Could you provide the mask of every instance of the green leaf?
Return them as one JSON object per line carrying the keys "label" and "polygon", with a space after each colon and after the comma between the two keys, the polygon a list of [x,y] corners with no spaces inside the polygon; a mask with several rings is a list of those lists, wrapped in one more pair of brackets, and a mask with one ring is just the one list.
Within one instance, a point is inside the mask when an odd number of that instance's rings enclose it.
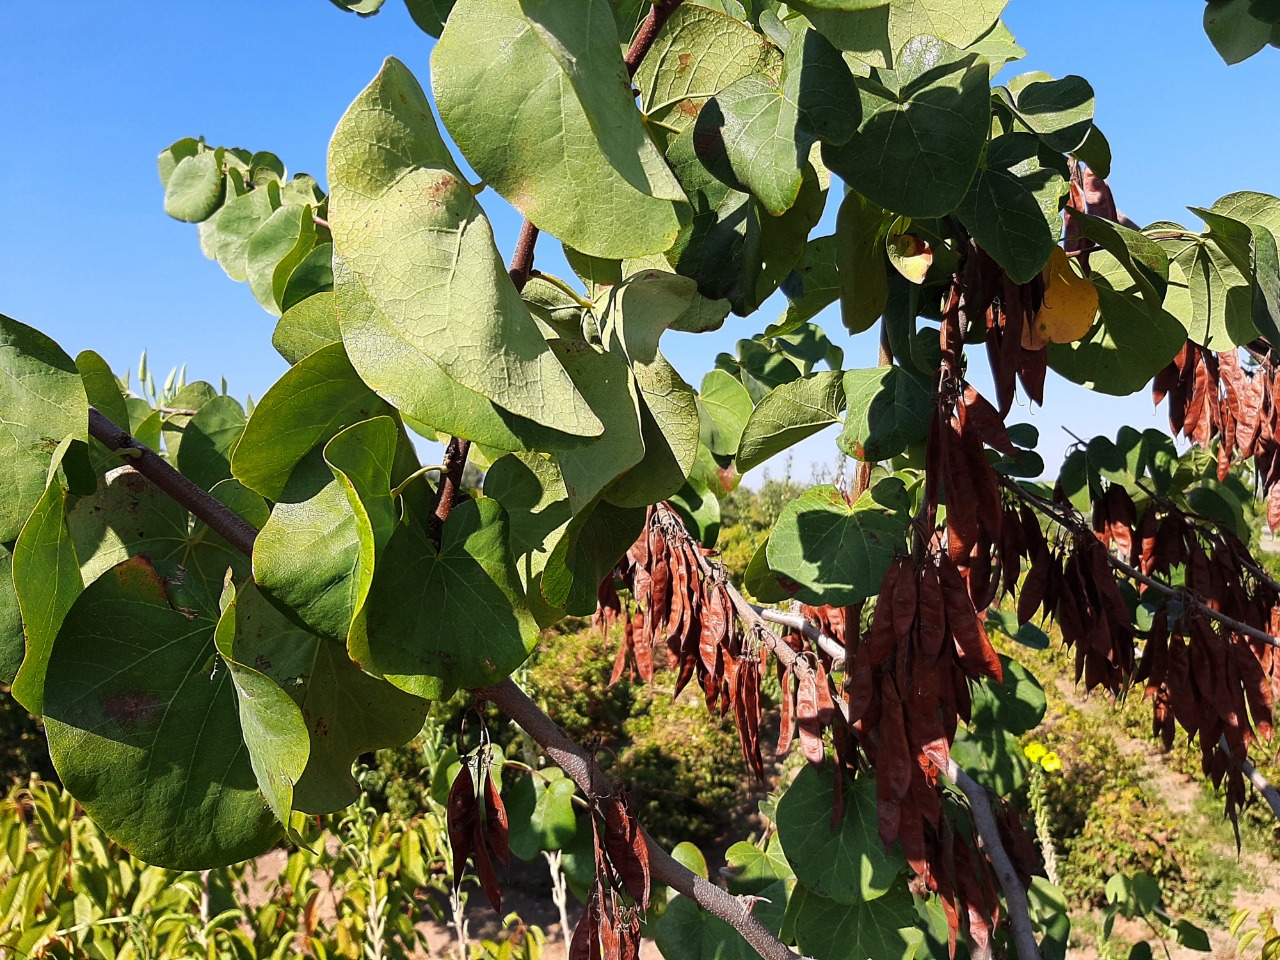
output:
{"label": "green leaf", "polygon": [[685,4],[678,7],[664,25],[638,69],[634,79],[645,114],[681,131],[692,124],[703,101],[717,94],[736,81],[753,74],[776,75],[782,59],[766,39],[737,18],[699,4]]}
{"label": "green leaf", "polygon": [[743,588],[755,601],[763,603],[781,603],[791,599],[791,593],[782,586],[775,572],[770,569],[767,558],[767,550],[768,542],[766,537],[760,544],[754,553],[743,576]]}
{"label": "green leaf", "polygon": [[904,887],[870,902],[841,903],[810,893],[803,898],[796,919],[796,936],[798,945],[805,955],[823,960],[855,956],[869,960],[913,960],[924,940],[911,895]]}
{"label": "green leaf", "polygon": [[[301,754],[306,766],[293,777],[292,808],[312,815],[339,811],[357,800],[361,790],[352,773],[352,764],[360,754],[398,746],[412,739],[423,724],[427,703],[361,671],[350,659],[343,644],[325,640],[290,624],[250,582],[238,591],[219,628],[219,650],[231,664],[238,690],[242,726],[251,754],[263,747],[257,736],[293,738],[295,757]],[[244,702],[250,693],[276,703],[276,723],[269,716],[260,733],[251,733],[243,719],[257,705]],[[300,740],[289,711],[280,700],[281,695],[293,706],[302,723]],[[252,668],[261,680],[243,680],[246,668]],[[269,778],[279,777],[281,769],[266,763]],[[222,634],[226,625],[233,626],[233,641]],[[258,781],[267,790],[262,772]]]}
{"label": "green leaf", "polygon": [[784,853],[797,878],[811,893],[845,904],[876,900],[892,890],[906,863],[898,847],[887,852],[879,836],[876,787],[874,778],[860,778],[844,785],[843,811],[837,831],[831,829],[835,781],[831,772],[808,765],[801,770],[778,803],[776,825]]}
{"label": "green leaf", "polygon": [[455,0],[405,0],[409,12],[416,25],[430,36],[438,38],[442,31],[445,23],[454,4]]}
{"label": "green leaf", "polygon": [[187,222],[199,222],[208,219],[221,205],[226,191],[220,161],[220,151],[205,149],[179,161],[168,178],[165,187],[164,208],[166,213],[176,219]]}
{"label": "green leaf", "polygon": [[287,258],[277,269],[274,281],[275,296],[281,311],[286,311],[316,294],[332,290],[333,284],[332,262],[333,248],[331,243],[325,242],[312,247],[299,262]]}
{"label": "green leaf", "polygon": [[[912,38],[922,35],[936,37],[956,47],[967,47],[985,35],[997,22],[1008,0],[967,0],[959,3],[954,0],[894,0],[889,9],[889,37],[892,50],[901,50]],[[896,65],[900,70],[902,65],[900,61]]]}
{"label": "green leaf", "polygon": [[508,454],[497,460],[485,474],[483,494],[498,501],[507,512],[511,534],[511,549],[531,609],[540,626],[544,627],[561,619],[565,611],[544,601],[541,589],[541,577],[551,552],[564,534],[572,515],[563,478],[555,464],[540,454]]}
{"label": "green leaf", "polygon": [[86,588],[67,615],[49,661],[44,700],[44,717],[52,757],[63,783],[96,823],[138,859],[174,869],[197,870],[238,862],[265,852],[278,837],[281,828],[264,802],[241,735],[233,687],[226,666],[218,661],[214,644],[214,620],[205,613],[187,613],[172,606],[164,582],[144,557],[126,560]]}
{"label": "green leaf", "polygon": [[1057,81],[1045,74],[1029,74],[1015,79],[1008,85],[1015,98],[1017,114],[1046,145],[1057,153],[1071,153],[1081,147],[1092,130],[1095,105],[1093,88],[1084,78],[1071,74]]}
{"label": "green leaf", "polygon": [[[632,98],[614,22],[607,0],[588,0],[569,6],[555,0],[458,0],[432,56],[432,78],[442,120],[474,171],[533,223],[584,254],[608,258],[636,257],[665,251],[674,241],[685,196],[650,138]],[[503,57],[491,56],[500,47]]]}
{"label": "green leaf", "polygon": [[83,441],[88,440],[88,404],[85,389],[75,363],[54,341],[32,328],[0,314],[0,410],[5,411],[0,423],[0,461],[5,464],[0,480],[0,543],[12,543],[45,491],[51,456],[64,436]]}
{"label": "green leaf", "polygon": [[866,65],[862,69],[887,67],[892,64],[895,48],[889,39],[889,24],[892,13],[890,6],[884,5],[868,9],[844,11],[825,8],[820,3],[812,3],[805,0],[795,0],[787,5],[800,13],[835,46],[846,53],[847,57]]}
{"label": "green leaf", "polygon": [[524,602],[521,586],[509,549],[509,526],[505,512],[496,501],[484,499],[456,505],[444,523],[440,551],[414,524],[402,524],[390,539],[374,577],[368,600],[363,633],[353,632],[348,644],[352,657],[365,671],[382,676],[401,689],[425,699],[435,699],[453,688],[473,689],[503,680],[524,661],[537,641],[538,629]]}
{"label": "green leaf", "polygon": [[598,586],[635,541],[643,527],[646,515],[645,508],[626,508],[600,502],[593,509],[574,516],[567,525],[547,559],[540,586],[543,598],[554,607],[563,608],[569,615],[586,616],[596,609]]}
{"label": "green leaf", "polygon": [[[1134,293],[1126,292],[1130,286],[1128,275],[1115,259],[1104,253],[1095,253],[1091,261],[1099,297],[1099,318],[1083,339],[1069,344],[1051,344],[1048,348],[1049,366],[1067,379],[1102,393],[1122,396],[1142,390],[1160,369],[1170,362],[1185,342],[1186,330],[1174,316],[1162,309],[1154,309]],[[1121,283],[1121,289],[1113,288],[1112,283]]]}
{"label": "green leaf", "polygon": [[902,481],[892,478],[880,482],[850,506],[840,491],[832,486],[815,486],[788,504],[784,509],[768,541],[767,557],[770,568],[796,584],[795,597],[808,604],[841,606],[859,602],[875,595],[894,555],[901,547],[902,535],[910,520],[908,504],[897,501],[905,499]]}
{"label": "green leaf", "polygon": [[725,853],[730,891],[736,894],[759,894],[762,890],[779,880],[788,881],[795,879],[794,872],[784,853],[778,834],[774,832],[764,849],[751,842],[741,841],[734,843]]}
{"label": "green leaf", "polygon": [[[270,313],[278,317],[281,313],[278,295],[288,274],[315,245],[316,228],[311,207],[292,204],[285,204],[274,211],[253,234],[246,247],[246,274],[250,288],[258,302]],[[277,275],[282,273],[279,291],[277,288]]]}
{"label": "green leaf", "polygon": [[1224,61],[1229,65],[1240,63],[1264,49],[1272,39],[1275,21],[1255,14],[1258,0],[1210,0],[1204,11],[1203,22],[1205,32]]}
{"label": "green leaf", "polygon": [[737,454],[744,430],[754,408],[749,394],[739,380],[722,370],[709,371],[703,380],[698,402],[701,415],[701,438],[714,455],[731,458]]}
{"label": "green leaf", "polygon": [[204,611],[211,619],[217,616],[219,599],[228,568],[241,578],[250,572],[247,558],[200,522],[192,520],[187,511],[131,467],[121,467],[110,472],[94,495],[77,499],[68,514],[67,523],[85,584],[90,582],[125,560],[143,554],[167,582],[170,599],[183,609]]}
{"label": "green leaf", "polygon": [[836,261],[839,278],[842,321],[849,332],[855,334],[867,330],[884,314],[889,294],[883,239],[890,219],[883,209],[870,202],[855,190],[849,190],[839,208],[836,232]]}
{"label": "green leaf", "polygon": [[159,154],[157,160],[157,167],[162,186],[166,187],[177,165],[185,158],[194,156],[203,149],[203,144],[195,139],[190,137],[178,140]]}
{"label": "green leaf", "polygon": [[353,425],[335,436],[324,448],[324,461],[313,454],[299,465],[254,544],[254,577],[267,597],[314,633],[344,642],[368,591],[376,557],[389,539],[396,522],[396,511],[390,500],[390,472],[397,448],[397,432],[393,419],[381,417]]}
{"label": "green leaf", "polygon": [[910,446],[926,439],[932,410],[932,396],[925,385],[899,366],[873,368],[845,371],[843,384],[847,408],[845,425],[837,443],[842,452],[857,459],[874,462],[885,461],[903,452]]}
{"label": "green leaf", "polygon": [[[13,548],[10,580],[21,615],[17,648],[7,653],[6,661],[12,664],[17,674],[6,671],[6,679],[12,681],[13,697],[33,715],[42,715],[47,664],[58,632],[67,613],[84,588],[78,557],[65,518],[67,497],[65,489],[55,478],[47,487],[22,529]],[[25,654],[22,642],[22,632],[25,627]]]}
{"label": "green leaf", "polygon": [[803,262],[782,284],[782,289],[788,300],[786,310],[776,323],[765,331],[769,336],[779,336],[793,331],[816,316],[824,309],[840,297],[842,279],[837,263],[839,240],[834,236],[813,238],[806,246]]}
{"label": "green leaf", "polygon": [[1028,765],[1015,735],[1009,730],[983,728],[961,730],[952,745],[951,754],[957,763],[979,783],[1001,796],[1009,796],[1022,787],[1028,775]]}
{"label": "green leaf", "polygon": [[984,165],[979,169],[968,193],[955,213],[981,247],[1001,265],[1016,284],[1027,283],[1041,272],[1053,251],[1057,238],[1050,228],[1037,197],[1012,172]]}
{"label": "green leaf", "polygon": [[334,294],[328,292],[315,294],[286,310],[277,323],[272,338],[272,344],[280,355],[292,365],[324,346],[342,340]]}
{"label": "green leaf", "polygon": [[986,677],[973,688],[972,723],[979,729],[1003,729],[1018,736],[1037,727],[1046,713],[1046,696],[1038,680],[1021,664],[1001,654],[1004,671],[1002,681],[998,684]]}
{"label": "green leaf", "polygon": [[1071,923],[1068,904],[1060,889],[1049,882],[1045,877],[1033,877],[1027,891],[1030,917],[1042,933],[1041,948],[1045,960],[1065,960],[1071,931]]}
{"label": "green leaf", "polygon": [[209,228],[208,250],[232,280],[243,282],[248,279],[249,243],[257,232],[281,205],[280,187],[273,182],[228,200],[201,228]]}
{"label": "green leaf", "polygon": [[573,840],[576,832],[576,819],[572,799],[576,789],[573,781],[567,778],[559,768],[549,767],[517,780],[509,789],[506,800],[510,825],[510,847],[514,855],[528,862],[536,861],[540,852],[561,850]]}
{"label": "green leaf", "polygon": [[[330,144],[329,171],[332,186],[329,219],[337,255],[376,310],[384,343],[357,344],[359,327],[348,332],[341,293],[338,300],[344,339],[369,383],[385,394],[381,382],[402,383],[428,360],[455,382],[513,413],[568,435],[597,437],[603,429],[551,351],[506,272],[488,222],[439,135],[422,89],[401,62],[388,58],[381,72],[345,113]],[[405,406],[411,417],[435,426],[421,411]],[[387,352],[385,339],[402,341]],[[449,20],[456,26],[460,9]]]}
{"label": "green leaf", "polygon": [[269,500],[279,500],[296,465],[312,450],[328,441],[346,426],[390,413],[390,408],[365,385],[352,366],[339,342],[321,348],[292,366],[259,400],[232,455],[232,472],[237,479]]}
{"label": "green leaf", "polygon": [[659,339],[666,328],[686,311],[697,295],[696,285],[688,278],[656,271],[645,271],[610,289],[607,308],[601,319],[601,336],[608,350],[630,363],[641,405],[640,418],[645,457],[615,481],[604,494],[610,502],[623,507],[645,506],[670,496],[683,486],[697,457],[700,429],[696,394],[658,350]]}
{"label": "green leaf", "polygon": [[[1137,231],[1116,223],[1078,211],[1072,210],[1072,219],[1078,226],[1082,235],[1095,242],[1110,254],[1131,278],[1138,292],[1152,309],[1158,309],[1164,303],[1170,276],[1170,259],[1160,244]],[[1112,284],[1118,289],[1126,289],[1127,285]]]}
{"label": "green leaf", "polygon": [[737,459],[738,469],[744,473],[793,445],[838,421],[845,402],[843,375],[838,371],[825,371],[778,386],[760,401],[749,418],[744,429]]}
{"label": "green leaf", "polygon": [[779,216],[794,204],[802,186],[802,177],[812,145],[819,140],[837,145],[846,142],[857,127],[858,116],[858,87],[838,51],[818,32],[800,28],[793,29],[784,59],[781,82],[762,74],[745,77],[726,87],[701,109],[695,125],[695,146],[706,167],[730,186],[753,193],[772,216]]}
{"label": "green leaf", "polygon": [[574,512],[580,512],[616,479],[645,461],[646,441],[642,437],[643,416],[640,407],[643,391],[638,387],[625,359],[581,341],[558,341],[553,345],[558,356],[605,427],[602,437],[589,446],[559,452],[554,456],[562,474],[570,505]]}
{"label": "green leaf", "polygon": [[88,403],[117,425],[127,428],[129,424],[128,408],[117,379],[107,363],[99,354],[89,349],[78,354],[75,360],[76,367],[82,379]]}
{"label": "green leaf", "polygon": [[939,217],[957,208],[965,197],[979,165],[990,127],[990,98],[987,66],[978,58],[934,37],[916,36],[903,46],[896,72],[883,71],[877,80],[862,81],[862,121],[858,132],[842,147],[823,146],[823,158],[828,167],[847,181],[851,187],[881,207],[912,217]]}
{"label": "green leaf", "polygon": [[245,428],[246,418],[240,403],[231,396],[218,396],[201,406],[196,415],[187,422],[182,431],[182,441],[175,459],[176,468],[198,486],[207,491],[231,475],[230,461],[231,452]]}
{"label": "green leaf", "polygon": [[[215,645],[233,681],[240,731],[249,754],[251,767],[268,805],[278,821],[287,828],[294,805],[294,788],[307,765],[310,746],[307,721],[298,706],[284,690],[263,673],[248,664],[247,651],[241,651],[239,660],[235,648],[238,606],[234,588],[228,585],[225,597],[229,600],[214,631]],[[264,651],[258,651],[258,656],[265,659]]]}
{"label": "green leaf", "polygon": [[406,419],[447,436],[459,436],[495,450],[551,449],[557,450],[589,444],[589,438],[564,433],[509,412],[446,375],[441,366],[398,335],[353,278],[343,262],[335,260],[335,294],[344,349],[359,375],[375,392],[402,411]]}
{"label": "green leaf", "polygon": [[26,642],[18,597],[12,573],[12,549],[6,545],[0,545],[0,683],[11,685],[24,658]]}
{"label": "green leaf", "polygon": [[1172,924],[1175,934],[1175,942],[1191,950],[1202,952],[1211,952],[1212,948],[1207,932],[1187,919],[1179,919]]}
{"label": "green leaf", "polygon": [[720,502],[707,485],[696,479],[691,477],[677,493],[668,499],[669,503],[683,519],[687,528],[703,546],[714,549],[719,535],[721,518]]}

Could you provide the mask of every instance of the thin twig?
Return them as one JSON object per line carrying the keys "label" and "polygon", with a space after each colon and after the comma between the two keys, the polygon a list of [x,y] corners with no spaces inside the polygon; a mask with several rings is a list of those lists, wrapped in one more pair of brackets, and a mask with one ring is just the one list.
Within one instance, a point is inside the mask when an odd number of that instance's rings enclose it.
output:
{"label": "thin twig", "polygon": [[166,416],[187,416],[191,417],[196,415],[198,411],[194,409],[180,408],[176,408],[164,406],[153,407],[154,411]]}
{"label": "thin twig", "polygon": [[126,455],[132,467],[230,543],[234,547],[250,557],[257,530],[240,516],[180,473],[154,451],[140,442],[93,407],[89,411],[89,433],[110,449]]}
{"label": "thin twig", "polygon": [[968,800],[979,842],[991,863],[1004,894],[1010,923],[1019,960],[1041,960],[1042,956],[1031,925],[1027,892],[1003,844],[987,790],[975,781],[952,758],[948,765],[947,776],[965,795]]}
{"label": "thin twig", "polygon": [[[130,451],[131,465],[165,494],[174,499],[245,555],[251,557],[257,531],[240,516],[185,477],[160,456],[137,441],[95,409],[90,408],[89,433],[114,451]],[[700,878],[678,862],[646,835],[652,877],[689,897],[707,911],[731,924],[765,960],[796,960],[796,955],[751,914],[749,906],[742,900]],[[593,772],[597,783],[607,782],[586,750],[574,742],[510,679],[476,692],[479,696],[494,703],[526,732],[566,774],[585,790],[590,785]]]}
{"label": "thin twig", "polygon": [[[1274,647],[1280,647],[1280,638],[1275,637],[1262,630],[1231,617],[1215,609],[1202,598],[1184,588],[1177,588],[1144,574],[1108,551],[1105,556],[1112,567],[1126,576],[1168,597],[1193,606],[1210,618],[1235,633]],[[1096,536],[1085,523],[1058,506],[1034,494],[1007,478],[999,477],[999,481],[1003,487],[1018,496],[1033,507],[1073,533],[1079,535]]]}
{"label": "thin twig", "polygon": [[[747,902],[695,874],[679,863],[646,833],[652,879],[671,887],[709,912],[732,925],[764,960],[796,960],[797,955],[778,939],[753,915]],[[587,751],[568,737],[512,680],[508,679],[496,685],[475,691],[476,695],[493,703],[530,735],[556,764],[585,792],[600,793],[600,785],[609,782]]]}

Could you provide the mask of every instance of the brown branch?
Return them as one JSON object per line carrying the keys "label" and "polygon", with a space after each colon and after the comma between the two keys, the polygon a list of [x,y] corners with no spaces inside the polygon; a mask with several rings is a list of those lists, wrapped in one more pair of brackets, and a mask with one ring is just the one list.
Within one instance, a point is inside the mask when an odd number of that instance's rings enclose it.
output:
{"label": "brown branch", "polygon": [[648,52],[662,28],[683,0],[658,0],[652,6],[649,13],[640,26],[637,33],[624,57],[624,61],[629,77],[634,77],[644,57]]}
{"label": "brown branch", "polygon": [[1041,960],[1042,956],[1031,925],[1027,892],[1003,844],[986,789],[974,780],[952,758],[948,766],[947,775],[965,795],[968,800],[979,842],[991,863],[1004,894],[1010,923],[1019,960]]}
{"label": "brown branch", "polygon": [[[747,900],[735,896],[695,874],[679,863],[646,833],[645,838],[648,851],[652,878],[678,891],[712,914],[732,925],[764,960],[796,960],[797,955],[773,935],[752,913]],[[530,735],[556,764],[585,792],[599,792],[599,785],[609,782],[587,751],[568,737],[512,680],[508,679],[496,685],[475,691],[476,695],[493,703]]]}
{"label": "brown branch", "polygon": [[[1264,631],[1222,613],[1211,606],[1201,597],[1184,588],[1176,588],[1160,580],[1148,576],[1107,551],[1106,558],[1113,568],[1131,579],[1159,592],[1165,596],[1196,607],[1208,617],[1235,633],[1274,647],[1280,647],[1280,639],[1269,634]],[[1088,525],[1064,509],[1034,494],[1008,478],[998,477],[1000,484],[1037,510],[1076,535],[1094,537],[1094,533]]]}
{"label": "brown branch", "polygon": [[517,290],[522,292],[530,278],[533,268],[535,248],[539,230],[532,222],[526,219],[523,223],[509,268],[508,273]]}
{"label": "brown branch", "polygon": [[[98,411],[90,407],[89,433],[109,448],[127,456],[135,470],[250,558],[257,532],[249,523],[187,478],[156,453],[140,443]],[[747,902],[697,876],[678,862],[646,835],[652,877],[693,900],[707,911],[731,924],[765,960],[796,960],[796,955],[752,915]],[[585,749],[574,742],[510,679],[476,693],[495,704],[545,749],[549,757],[585,791],[595,784],[608,782]],[[457,459],[465,464],[465,449]]]}
{"label": "brown branch", "polygon": [[438,548],[441,543],[444,523],[457,501],[461,488],[462,478],[472,441],[452,436],[445,451],[436,507],[427,524],[428,534]]}
{"label": "brown branch", "polygon": [[89,408],[89,433],[110,449],[126,456],[131,466],[169,496],[206,524],[235,548],[251,557],[257,530],[240,516],[180,473],[154,451],[140,442],[93,407]]}

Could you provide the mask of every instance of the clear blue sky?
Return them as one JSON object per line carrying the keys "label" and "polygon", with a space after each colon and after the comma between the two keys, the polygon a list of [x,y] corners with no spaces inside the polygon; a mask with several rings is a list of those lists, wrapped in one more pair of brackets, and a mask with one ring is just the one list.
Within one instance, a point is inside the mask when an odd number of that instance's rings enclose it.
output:
{"label": "clear blue sky", "polygon": [[[105,3],[100,0],[47,0],[7,6],[0,42],[0,311],[46,331],[72,354],[89,347],[102,353],[118,372],[134,368],[144,347],[158,373],[186,361],[190,379],[228,379],[233,394],[259,397],[286,367],[270,347],[273,319],[199,251],[194,227],[167,219],[155,170],[155,154],[178,137],[203,135],[210,143],[276,151],[290,168],[323,178],[326,144],[339,115],[390,54],[401,58],[426,82],[431,41],[414,27],[398,0],[372,19],[360,20],[321,0],[177,0],[148,4]],[[1011,0],[1005,18],[1029,56],[1015,69],[1082,74],[1097,93],[1098,121],[1114,147],[1113,186],[1121,209],[1140,223],[1167,218],[1195,224],[1185,205],[1205,205],[1235,189],[1255,189],[1280,195],[1280,140],[1274,100],[1280,91],[1280,51],[1270,50],[1229,69],[1218,58],[1200,28],[1201,3],[1165,0]],[[1120,400],[1090,394],[1050,375],[1044,411],[1015,410],[1014,416],[1040,425],[1045,458],[1054,466],[1068,440],[1060,424],[1082,434],[1113,433],[1121,422],[1168,427],[1146,395]],[[718,352],[763,328],[779,311],[772,304],[752,319],[730,318],[721,333],[668,336],[664,349],[695,386]],[[851,340],[831,312],[820,319],[831,337],[846,348],[848,366],[874,364],[874,333]],[[481,195],[505,253],[510,253],[519,220],[490,190]],[[834,464],[837,454],[829,434],[798,447],[795,473],[807,478],[811,462]],[[555,243],[542,243],[538,262],[562,273]],[[986,378],[980,350],[974,356],[975,382]]]}

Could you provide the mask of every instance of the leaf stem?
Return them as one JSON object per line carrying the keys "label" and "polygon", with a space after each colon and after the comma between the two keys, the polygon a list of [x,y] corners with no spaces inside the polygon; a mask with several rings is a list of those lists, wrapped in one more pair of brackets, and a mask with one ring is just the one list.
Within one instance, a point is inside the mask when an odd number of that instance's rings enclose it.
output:
{"label": "leaf stem", "polygon": [[530,274],[530,279],[539,279],[556,288],[570,297],[580,306],[590,310],[594,305],[575,291],[562,279],[553,275],[544,273],[538,270],[533,270]]}
{"label": "leaf stem", "polygon": [[424,466],[413,472],[390,492],[391,499],[394,500],[399,497],[411,482],[423,476],[427,473],[434,471],[438,471],[443,473],[446,469],[444,465],[431,465],[429,466]]}

